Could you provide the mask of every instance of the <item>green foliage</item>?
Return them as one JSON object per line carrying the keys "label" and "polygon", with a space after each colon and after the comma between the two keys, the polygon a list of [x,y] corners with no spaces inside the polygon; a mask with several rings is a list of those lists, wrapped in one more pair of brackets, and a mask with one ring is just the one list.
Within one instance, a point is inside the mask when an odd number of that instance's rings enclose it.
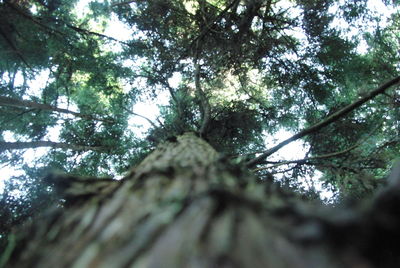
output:
{"label": "green foliage", "polygon": [[[283,1],[193,1],[169,0],[136,1],[129,3],[92,1],[87,15],[79,16],[74,10],[77,1],[0,1],[0,95],[66,109],[70,112],[24,107],[0,106],[0,140],[31,141],[51,140],[68,145],[65,149],[50,149],[24,167],[26,175],[7,182],[3,200],[5,206],[1,216],[8,227],[23,221],[44,208],[40,200],[56,198],[38,179],[47,171],[55,170],[90,176],[112,176],[122,173],[137,163],[159,143],[187,131],[199,131],[204,122],[205,107],[197,82],[210,106],[210,117],[203,137],[219,151],[232,156],[242,155],[239,159],[257,155],[256,151],[265,150],[265,136],[273,136],[280,129],[295,132],[318,122],[398,74],[400,58],[399,13],[393,13],[390,23],[384,27],[379,26],[380,19],[367,8],[366,1],[313,1],[307,0]],[[383,180],[393,159],[399,156],[400,98],[395,88],[318,132],[311,134],[303,140],[310,147],[307,156],[316,159],[287,164],[267,160],[269,164],[282,164],[285,168],[259,166],[259,175],[274,179],[299,191],[304,191],[303,183],[320,170],[326,189],[335,190],[339,200],[345,197],[357,199],[371,195]],[[159,115],[143,137],[132,128],[130,111],[139,100],[157,100],[161,92],[169,92],[169,105],[159,105]],[[114,17],[130,29],[131,33],[120,41],[103,34]],[[2,151],[0,161],[4,165],[22,166],[26,155],[20,151]],[[334,24],[335,20],[348,23],[348,29],[342,30]],[[348,35],[359,25],[371,25],[367,27],[359,27],[357,35]],[[17,188],[25,194],[19,196],[11,194]],[[140,116],[154,118],[149,110]],[[309,196],[314,196],[316,190],[308,187]],[[179,83],[173,83],[177,73],[181,77]],[[360,51],[360,44],[366,44],[366,49]],[[386,3],[388,10],[395,7]]]}
{"label": "green foliage", "polygon": [[218,151],[227,154],[234,155],[250,153],[255,151],[259,151],[264,148],[262,140],[262,124],[260,124],[260,120],[258,112],[256,110],[252,110],[246,107],[243,103],[238,102],[236,103],[232,103],[227,107],[222,107],[218,110],[214,111],[215,116],[210,120],[209,130],[206,134],[206,136],[212,146]]}
{"label": "green foliage", "polygon": [[14,177],[5,182],[5,191],[0,196],[0,252],[4,250],[10,231],[16,226],[21,224],[25,221],[37,215],[56,203],[59,202],[59,198],[54,195],[49,187],[41,182],[38,178],[37,174],[33,174],[32,172],[28,172],[26,176]]}

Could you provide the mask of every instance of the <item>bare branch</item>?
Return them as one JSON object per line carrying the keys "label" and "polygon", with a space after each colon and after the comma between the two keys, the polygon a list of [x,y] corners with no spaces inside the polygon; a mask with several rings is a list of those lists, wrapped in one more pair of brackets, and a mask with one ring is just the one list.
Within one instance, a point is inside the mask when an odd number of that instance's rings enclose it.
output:
{"label": "bare branch", "polygon": [[271,166],[258,168],[253,170],[254,171],[258,171],[277,167],[282,165],[293,164],[304,164],[308,162],[313,160],[317,160],[335,157],[337,157],[347,153],[354,149],[358,147],[362,143],[357,143],[352,146],[344,150],[336,152],[326,154],[302,159],[296,160],[283,161]]}
{"label": "bare branch", "polygon": [[0,142],[0,152],[2,152],[8,150],[17,150],[30,149],[42,147],[47,147],[63,149],[68,149],[78,151],[106,151],[110,148],[98,146],[92,147],[93,146],[80,145],[70,144],[57,142],[47,141],[32,141],[30,142]]}
{"label": "bare branch", "polygon": [[65,34],[59,31],[44,24],[39,21],[35,18],[29,14],[28,14],[22,10],[18,7],[8,1],[5,2],[5,3],[14,10],[22,16],[26,18],[39,26],[45,29],[51,33],[57,33],[63,36]]}
{"label": "bare branch", "polygon": [[[93,35],[97,36],[101,38],[108,39],[112,41],[114,41],[125,45],[130,46],[130,44],[126,42],[122,41],[121,41],[110,36],[95,32],[91,31],[86,29],[80,28],[71,24],[70,24],[63,22],[67,25],[66,26],[72,29],[78,33],[82,35],[83,34],[89,35]],[[58,19],[57,21],[59,21]]]}
{"label": "bare branch", "polygon": [[324,120],[308,128],[303,130],[273,147],[263,153],[259,156],[247,162],[247,167],[252,167],[259,164],[263,161],[269,156],[273,154],[288,144],[314,132],[318,131],[336,121],[375,97],[380,94],[383,94],[385,90],[399,83],[400,81],[400,76],[395,78],[376,89],[370,92],[363,97],[348,105],[331,115]]}
{"label": "bare branch", "polygon": [[307,157],[302,159],[296,160],[283,161],[273,162],[269,162],[266,164],[275,164],[267,167],[263,167],[252,170],[254,171],[258,171],[277,167],[282,165],[293,164],[304,164],[315,165],[312,163],[310,163],[310,161],[329,158],[336,157],[343,155],[353,150],[358,147],[368,139],[377,130],[383,125],[381,124],[380,124],[374,128],[368,135],[368,136],[360,140],[350,147],[343,150],[331,153],[311,157]]}
{"label": "bare branch", "polygon": [[94,116],[80,113],[71,111],[67,109],[59,108],[51,105],[38,103],[26,100],[23,100],[6,97],[0,96],[0,106],[5,106],[23,108],[28,108],[35,109],[44,110],[52,112],[57,112],[61,113],[70,114],[80,118],[92,120],[105,122],[108,123],[114,123],[114,121],[112,120],[103,119],[95,117]]}
{"label": "bare branch", "polygon": [[[75,26],[64,21],[59,19],[53,18],[52,20],[57,22],[61,22],[65,24],[66,26],[80,34],[94,35],[103,38],[111,40],[125,45],[130,46],[130,44],[126,42],[122,41],[121,41],[110,36],[95,32]],[[21,15],[51,33],[55,32],[64,37],[65,33],[53,28],[46,25],[41,22],[40,21],[41,18],[36,18],[20,9],[20,8],[8,2],[6,2],[9,6]]]}
{"label": "bare branch", "polygon": [[112,7],[121,6],[124,5],[128,5],[135,2],[136,1],[138,0],[128,0],[130,1],[126,1],[119,3],[114,3],[109,6]]}
{"label": "bare branch", "polygon": [[200,99],[200,109],[202,116],[202,123],[199,131],[200,135],[200,136],[204,136],[207,130],[208,125],[209,125],[211,113],[211,108],[207,98],[204,92],[201,87],[200,80],[200,66],[197,60],[195,62],[195,82],[196,92],[198,95]]}
{"label": "bare branch", "polygon": [[233,0],[230,4],[215,17],[211,22],[206,25],[202,31],[197,37],[192,40],[190,47],[192,47],[196,44],[197,47],[197,42],[205,37],[210,30],[212,30],[212,25],[221,19],[222,19],[225,13],[227,12],[239,2],[241,0]]}
{"label": "bare branch", "polygon": [[149,71],[144,69],[141,71],[147,74],[145,75],[136,75],[136,77],[142,77],[150,80],[151,79],[156,78],[158,83],[167,88],[170,94],[172,99],[177,106],[179,106],[179,101],[174,91],[174,88],[171,87],[167,79],[161,75],[158,75],[157,72],[150,73],[152,72]]}
{"label": "bare branch", "polygon": [[136,113],[126,108],[124,108],[125,110],[126,111],[131,114],[133,115],[144,119],[151,124],[154,128],[158,128],[158,126],[150,119],[142,115]]}
{"label": "bare branch", "polygon": [[28,68],[32,69],[32,68],[27,62],[23,55],[17,48],[8,35],[3,31],[1,27],[0,28],[0,35],[4,38],[6,42],[10,47],[12,50],[20,59]]}

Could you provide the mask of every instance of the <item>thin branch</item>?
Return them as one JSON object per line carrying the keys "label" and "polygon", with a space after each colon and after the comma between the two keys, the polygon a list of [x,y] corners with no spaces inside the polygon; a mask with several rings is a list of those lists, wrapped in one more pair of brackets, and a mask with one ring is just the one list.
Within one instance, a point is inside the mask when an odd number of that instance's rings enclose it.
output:
{"label": "thin branch", "polygon": [[[53,18],[52,20],[56,22],[61,22],[65,24],[68,27],[72,29],[80,34],[88,34],[111,40],[129,46],[131,45],[128,43],[100,33],[95,32],[75,26],[66,22],[62,20]],[[29,20],[30,20],[39,26],[45,29],[51,33],[54,32],[59,34],[63,36],[66,34],[58,30],[48,26],[42,23],[38,20],[29,14],[28,14],[16,6],[11,3],[7,2],[5,3],[9,5],[9,6],[21,15]]]}
{"label": "thin branch", "polygon": [[284,170],[280,170],[264,173],[266,174],[260,174],[256,175],[259,176],[264,177],[264,176],[268,177],[275,174],[281,174],[289,172],[299,167],[297,166],[299,165],[296,165],[294,166]]}
{"label": "thin branch", "polygon": [[12,50],[20,59],[28,68],[32,69],[32,68],[27,62],[23,55],[17,48],[13,42],[11,40],[7,34],[3,31],[1,27],[0,28],[0,35],[5,39],[6,43],[10,46]]}
{"label": "thin branch", "polygon": [[4,2],[18,13],[29,20],[41,27],[45,29],[51,33],[55,32],[63,36],[65,35],[65,34],[59,31],[44,24],[35,19],[34,17],[29,14],[28,14],[22,10],[18,7],[8,1],[6,1]]}
{"label": "thin branch", "polygon": [[133,115],[144,119],[151,124],[154,128],[158,128],[158,126],[150,119],[142,115],[136,113],[132,111],[127,108],[124,107],[124,110]]}
{"label": "thin branch", "polygon": [[289,172],[297,168],[297,166],[297,165],[290,168],[283,170],[278,171],[270,172],[271,175],[276,174],[281,174]]}
{"label": "thin branch", "polygon": [[[110,36],[95,32],[91,31],[86,29],[80,28],[71,24],[69,24],[64,22],[66,26],[72,29],[78,33],[80,34],[93,35],[103,38],[111,40],[128,46],[132,46],[128,43],[123,41],[121,41]],[[55,21],[59,21],[61,20],[57,20]]]}
{"label": "thin branch", "polygon": [[137,1],[138,0],[128,0],[130,1],[126,1],[119,3],[114,3],[110,5],[111,9],[113,7],[124,5],[128,5]]}
{"label": "thin branch", "polygon": [[229,11],[232,7],[234,7],[239,0],[233,0],[227,7],[218,14],[210,23],[206,25],[202,31],[197,37],[192,40],[190,47],[192,47],[196,44],[197,46],[197,41],[198,41],[204,38],[207,33],[211,30],[212,30],[212,25],[223,17],[225,13]]}
{"label": "thin branch", "polygon": [[42,147],[47,147],[63,149],[68,149],[78,151],[102,151],[104,152],[110,149],[106,147],[96,146],[77,145],[57,142],[47,141],[32,141],[30,142],[0,142],[0,152],[2,152],[8,150],[17,150],[32,149]]}
{"label": "thin branch", "polygon": [[[265,110],[269,108],[265,106],[265,102],[264,104],[263,101],[258,98],[254,96],[253,95],[252,93],[247,90],[247,81],[246,83],[242,80],[246,79],[241,76],[241,77],[239,77],[239,82],[241,86],[240,89],[244,91],[250,99],[255,101],[256,103],[260,105],[260,107],[264,109]],[[250,81],[250,82],[254,84],[254,82]]]}
{"label": "thin branch", "polygon": [[304,164],[308,162],[313,160],[317,160],[335,157],[340,156],[349,152],[360,146],[361,143],[357,143],[352,146],[344,150],[336,152],[326,154],[302,159],[294,160],[283,161],[271,166],[258,168],[253,170],[254,172],[267,169],[278,167],[282,165],[293,164]]}
{"label": "thin branch", "polygon": [[210,120],[211,112],[211,108],[207,98],[204,92],[201,87],[200,80],[200,66],[196,58],[195,63],[195,83],[196,91],[200,99],[200,109],[202,116],[202,123],[199,132],[201,137],[203,137],[207,130]]}
{"label": "thin branch", "polygon": [[23,100],[6,97],[0,96],[0,106],[5,106],[21,108],[28,108],[48,111],[52,112],[56,112],[74,115],[74,116],[82,118],[91,120],[100,121],[107,123],[114,123],[114,121],[112,120],[103,119],[95,117],[94,116],[80,113],[71,111],[67,109],[59,108],[51,105],[38,103],[26,100]]}
{"label": "thin branch", "polygon": [[[374,132],[382,126],[382,124],[379,124],[364,138],[357,142],[353,145],[350,147],[343,150],[331,153],[327,153],[327,154],[310,157],[302,158],[304,159],[273,162],[268,162],[268,164],[274,164],[274,165],[266,167],[261,167],[253,170],[254,172],[258,171],[277,167],[282,165],[293,164],[293,163],[300,164],[304,164],[315,165],[311,163],[308,162],[310,161],[329,158],[336,157],[343,155],[353,150],[358,147],[363,143],[371,136],[372,136]],[[310,151],[305,155],[307,156]]]}
{"label": "thin branch", "polygon": [[247,167],[252,167],[262,162],[269,156],[273,154],[288,144],[312,133],[316,132],[325,127],[336,121],[349,113],[375,97],[380,94],[384,93],[385,90],[399,83],[400,81],[400,76],[395,78],[376,89],[368,93],[367,95],[348,105],[331,115],[324,120],[308,128],[303,130],[273,147],[268,150],[259,156],[247,162]]}
{"label": "thin branch", "polygon": [[169,85],[168,81],[162,80],[160,80],[161,84],[165,86],[168,90],[171,96],[171,97],[177,106],[181,106],[178,104],[180,104],[177,97],[176,96],[176,95],[173,88]]}
{"label": "thin branch", "polygon": [[158,75],[156,71],[152,73],[145,69],[141,71],[147,74],[146,75],[142,75],[140,74],[135,76],[137,77],[141,77],[151,80],[154,78],[156,78],[158,83],[167,88],[170,94],[172,99],[177,106],[179,106],[179,102],[174,91],[174,88],[171,87],[167,79],[161,75]]}

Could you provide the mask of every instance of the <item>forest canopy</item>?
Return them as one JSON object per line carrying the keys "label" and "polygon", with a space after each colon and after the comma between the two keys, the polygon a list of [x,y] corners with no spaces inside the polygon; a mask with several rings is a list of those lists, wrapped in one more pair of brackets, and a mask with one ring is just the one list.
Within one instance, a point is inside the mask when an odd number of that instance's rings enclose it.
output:
{"label": "forest canopy", "polygon": [[[272,180],[309,198],[319,199],[321,192],[331,191],[333,195],[327,202],[367,199],[382,185],[393,163],[400,155],[400,96],[399,92],[400,46],[400,15],[397,1],[261,0],[213,0],[89,1],[84,9],[83,1],[45,0],[1,0],[0,8],[0,169],[14,171],[10,178],[0,174],[4,186],[0,193],[0,235],[7,234],[12,227],[41,212],[53,201],[61,198],[41,179],[51,172],[93,177],[121,177],[164,141],[170,140],[186,132],[194,132],[231,161],[248,167],[261,181]],[[286,159],[274,156],[278,150],[293,140],[300,140],[304,147],[304,153],[300,159]],[[278,147],[282,133],[301,134]],[[158,107],[156,112],[149,107]]]}

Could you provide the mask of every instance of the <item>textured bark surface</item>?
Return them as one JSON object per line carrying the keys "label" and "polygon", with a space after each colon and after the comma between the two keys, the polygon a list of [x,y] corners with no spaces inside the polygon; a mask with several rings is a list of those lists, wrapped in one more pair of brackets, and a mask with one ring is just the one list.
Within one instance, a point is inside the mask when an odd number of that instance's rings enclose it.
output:
{"label": "textured bark surface", "polygon": [[353,210],[341,208],[329,209],[324,206],[303,201],[294,195],[285,194],[272,184],[260,184],[243,168],[229,164],[227,160],[221,157],[204,141],[189,133],[161,145],[127,176],[121,181],[105,180],[101,182],[94,180],[82,180],[54,175],[50,180],[61,190],[65,189],[69,208],[51,212],[16,234],[2,259],[9,259],[5,267],[105,267],[278,267],[398,267],[399,261],[396,244],[400,236],[398,229],[400,222],[398,183],[382,192],[365,210]]}

